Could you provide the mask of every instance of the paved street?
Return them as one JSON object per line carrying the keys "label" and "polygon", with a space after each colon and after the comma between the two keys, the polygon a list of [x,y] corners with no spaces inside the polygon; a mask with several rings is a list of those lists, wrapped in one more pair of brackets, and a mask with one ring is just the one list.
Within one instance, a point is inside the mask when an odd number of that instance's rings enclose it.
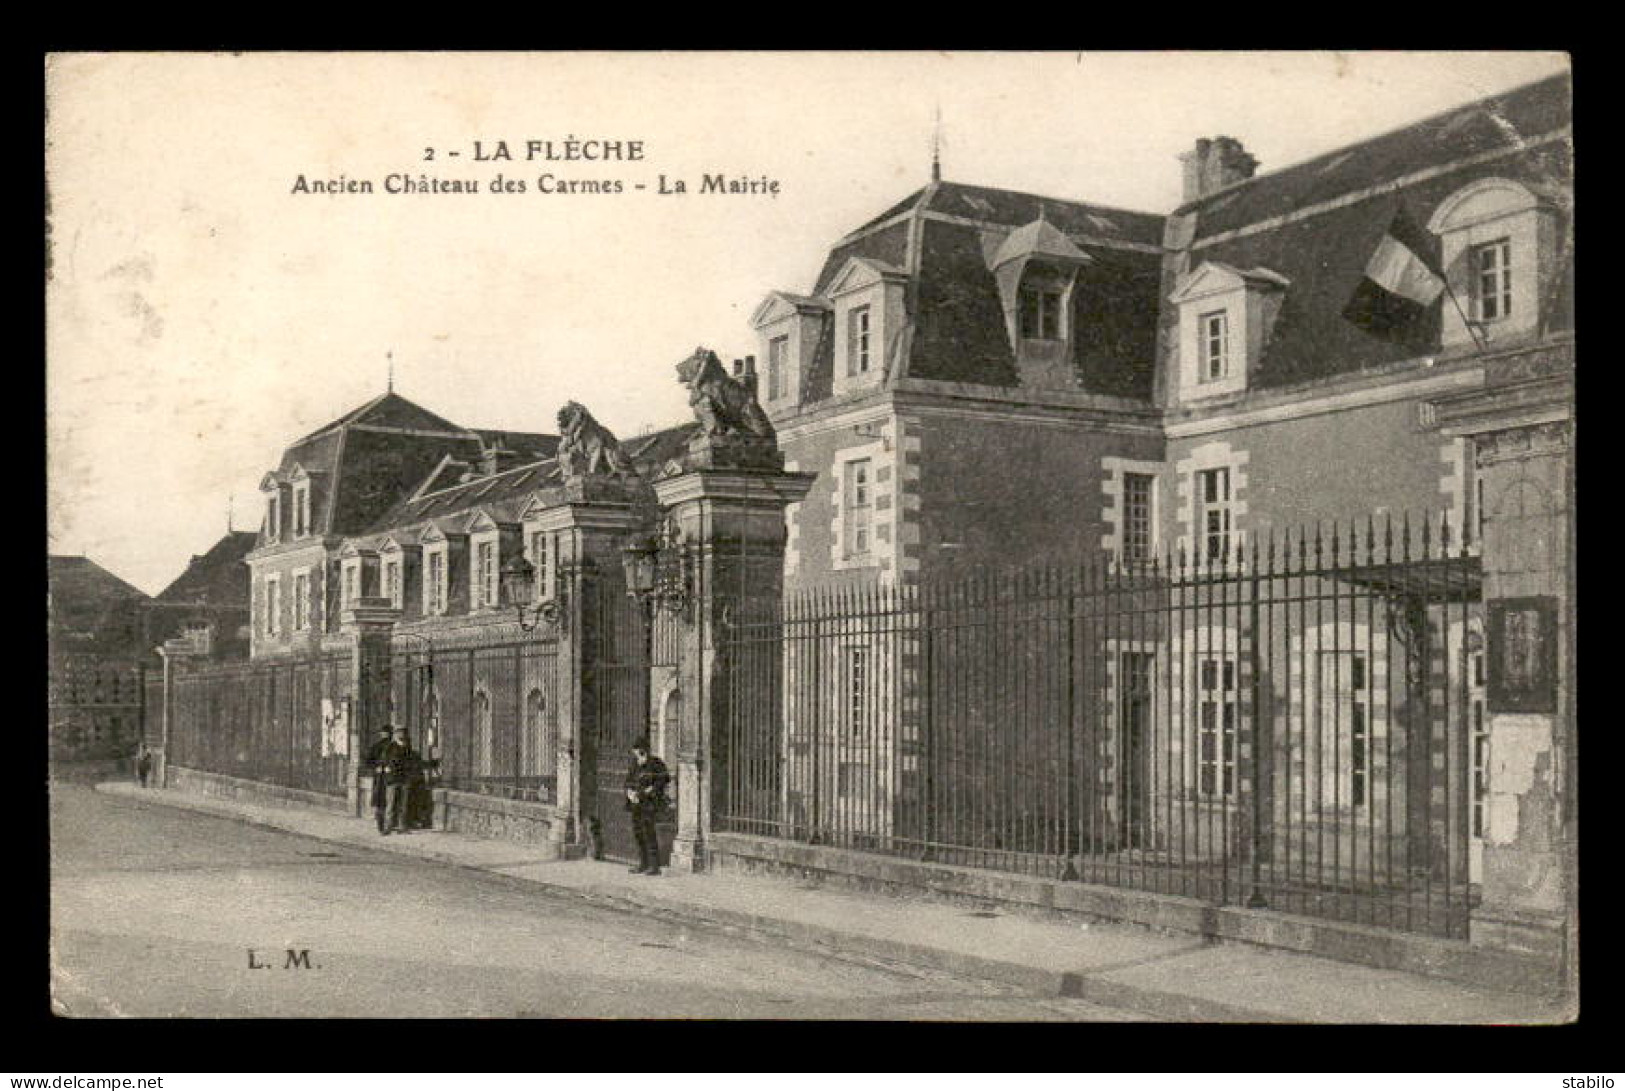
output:
{"label": "paved street", "polygon": [[591,906],[478,872],[315,840],[72,786],[52,787],[54,961],[58,1010],[74,1016],[707,1018],[985,1020],[1138,1020],[1142,1015],[900,965],[843,958]]}

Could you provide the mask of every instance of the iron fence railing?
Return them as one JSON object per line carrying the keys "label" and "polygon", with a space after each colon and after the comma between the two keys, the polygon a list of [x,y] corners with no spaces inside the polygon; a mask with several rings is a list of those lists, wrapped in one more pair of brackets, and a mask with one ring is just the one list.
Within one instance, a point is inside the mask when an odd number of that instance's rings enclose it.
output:
{"label": "iron fence railing", "polygon": [[173,765],[339,796],[345,795],[349,745],[347,722],[353,694],[353,665],[347,654],[292,662],[218,665],[184,671],[172,679],[167,761]]}
{"label": "iron fence railing", "polygon": [[1171,894],[1462,937],[1481,855],[1485,755],[1479,563],[1471,545],[1453,542],[1447,523],[1370,522],[1263,537],[1214,559],[1167,558],[1128,570],[1112,564],[988,574],[912,587],[813,592],[734,618],[722,637],[722,719],[717,736],[715,825],[720,829]]}

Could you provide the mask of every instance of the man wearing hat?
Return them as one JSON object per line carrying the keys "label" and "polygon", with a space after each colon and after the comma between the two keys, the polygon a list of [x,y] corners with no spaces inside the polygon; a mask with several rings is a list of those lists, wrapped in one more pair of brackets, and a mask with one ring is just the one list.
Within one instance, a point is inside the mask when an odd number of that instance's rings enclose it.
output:
{"label": "man wearing hat", "polygon": [[406,831],[406,808],[412,784],[417,774],[420,762],[419,754],[410,746],[407,727],[395,726],[392,738],[382,751],[380,765],[385,784],[387,813],[380,831],[385,836],[393,830]]}
{"label": "man wearing hat", "polygon": [[366,759],[372,772],[371,803],[380,835],[387,832],[386,819],[386,805],[387,799],[383,765],[384,755],[391,743],[393,736],[392,728],[387,724],[378,728],[378,736],[368,749]]}
{"label": "man wearing hat", "polygon": [[659,758],[652,755],[647,737],[639,737],[631,746],[633,758],[624,783],[627,806],[631,814],[633,830],[639,852],[640,864],[630,870],[635,874],[656,875],[660,873],[658,840],[655,825],[657,816],[666,805],[666,792],[670,777],[666,766]]}

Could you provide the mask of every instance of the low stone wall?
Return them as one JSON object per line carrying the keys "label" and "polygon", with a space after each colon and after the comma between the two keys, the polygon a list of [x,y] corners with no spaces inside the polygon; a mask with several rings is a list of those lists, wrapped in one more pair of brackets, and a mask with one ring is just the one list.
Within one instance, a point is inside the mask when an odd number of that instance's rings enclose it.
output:
{"label": "low stone wall", "polygon": [[552,805],[526,801],[519,801],[447,789],[434,789],[435,827],[489,839],[519,842],[529,845],[552,846],[561,856],[566,818],[564,812]]}
{"label": "low stone wall", "polygon": [[841,849],[726,833],[712,835],[707,839],[706,866],[715,870],[795,876],[841,888],[898,897],[922,897],[980,908],[992,906],[1051,918],[1132,923],[1160,930],[1196,934],[1215,941],[1239,942],[1320,956],[1335,960],[1434,976],[1489,988],[1551,996],[1561,991],[1560,965],[1554,961],[1473,946],[1469,943],[1263,910],[1214,905],[1190,898],[902,859]]}
{"label": "low stone wall", "polygon": [[195,793],[208,797],[239,799],[255,803],[320,809],[349,814],[350,808],[345,797],[292,788],[171,765],[167,772],[167,788]]}

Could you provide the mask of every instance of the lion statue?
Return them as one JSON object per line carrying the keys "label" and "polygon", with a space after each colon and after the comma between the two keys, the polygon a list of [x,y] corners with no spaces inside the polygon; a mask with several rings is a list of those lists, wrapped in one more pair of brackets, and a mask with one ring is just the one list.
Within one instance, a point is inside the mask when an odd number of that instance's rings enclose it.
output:
{"label": "lion statue", "polygon": [[557,416],[561,436],[556,455],[561,474],[568,481],[591,475],[632,476],[635,472],[631,462],[612,433],[594,418],[586,408],[577,402],[569,401],[561,408]]}
{"label": "lion statue", "polygon": [[703,346],[677,365],[679,380],[690,388],[689,403],[708,436],[743,435],[775,440],[775,432],[751,388],[729,376],[717,355]]}

